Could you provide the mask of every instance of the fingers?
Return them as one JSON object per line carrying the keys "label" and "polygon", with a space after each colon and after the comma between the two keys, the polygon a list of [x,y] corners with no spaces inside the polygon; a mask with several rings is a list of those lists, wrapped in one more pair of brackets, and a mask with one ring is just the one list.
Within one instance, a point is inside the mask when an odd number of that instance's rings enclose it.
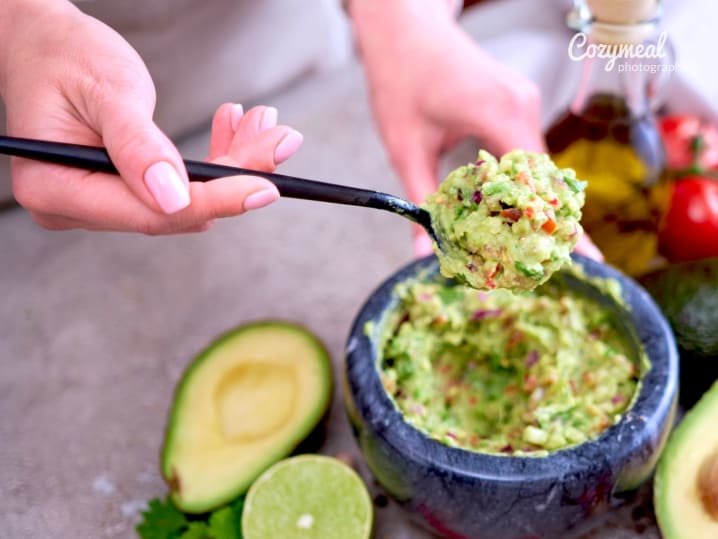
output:
{"label": "fingers", "polygon": [[225,104],[218,109],[213,119],[209,158],[214,162],[269,172],[273,171],[277,165],[289,159],[299,148],[304,140],[300,132],[286,126],[276,126],[277,116],[276,108],[260,106],[253,108],[245,114],[238,114],[238,105]]}
{"label": "fingers", "polygon": [[425,229],[415,224],[414,229],[414,240],[413,242],[415,255],[418,257],[422,257],[433,253],[433,243],[431,239],[428,235]]}
{"label": "fingers", "polygon": [[208,160],[212,160],[226,154],[241,120],[244,115],[244,111],[241,104],[225,103],[218,108],[213,117],[211,128],[210,149],[209,151]]}
{"label": "fingers", "polygon": [[[153,235],[206,230],[213,219],[237,215],[265,206],[279,198],[279,193],[273,184],[261,178],[250,176],[220,178],[206,183],[192,182],[190,187],[191,205],[183,210],[169,215],[159,213],[147,207],[137,198],[126,183],[116,176],[102,173],[89,173],[77,180],[75,176],[44,181],[44,199],[53,203],[35,205],[33,216],[40,226],[53,230],[80,228],[92,230],[129,231]],[[38,183],[42,178],[24,178]],[[62,213],[56,213],[56,208],[62,208]]]}
{"label": "fingers", "polygon": [[397,137],[387,143],[394,166],[400,177],[409,200],[417,204],[422,204],[427,196],[436,190],[439,154],[440,150],[438,146],[425,143],[417,135],[419,130],[412,132],[410,130],[407,137],[402,139]]}
{"label": "fingers", "polygon": [[148,208],[156,212],[167,214],[174,214],[190,205],[189,183],[181,156],[173,144],[152,121],[151,112],[141,107],[119,102],[106,104],[100,110],[100,122],[103,141],[116,167],[132,193]]}
{"label": "fingers", "polygon": [[[236,176],[205,182],[187,182],[186,193],[187,205],[168,212],[161,205],[168,202],[143,183],[148,176],[163,174],[153,162],[139,180],[131,181],[132,175],[142,174],[142,165],[126,163],[123,178],[113,175],[86,172],[67,167],[37,163],[22,159],[13,159],[13,183],[16,199],[28,210],[39,225],[51,230],[63,230],[77,228],[92,230],[132,231],[153,235],[203,231],[214,219],[239,215],[247,211],[267,206],[279,198],[279,191],[269,180],[252,176]],[[238,105],[226,104],[219,108],[214,118],[210,152],[213,162],[266,171],[274,170],[276,165],[294,153],[302,143],[302,135],[288,126],[274,126],[277,114],[266,107],[256,107],[244,115]],[[129,149],[132,142],[123,142],[111,127],[107,136],[115,141],[115,156],[128,151],[140,156],[135,161],[150,160],[163,151],[169,167],[174,148],[163,135],[158,137],[153,124],[141,126],[139,122],[126,126],[134,132],[145,129],[145,140],[154,139],[156,152],[151,152],[144,148]],[[167,187],[160,177],[160,187]],[[119,170],[119,157],[114,157]],[[160,144],[169,143],[169,150]]]}
{"label": "fingers", "polygon": [[583,255],[603,263],[604,259],[604,256],[598,248],[592,241],[588,235],[584,233],[580,238],[576,244],[575,251]]}

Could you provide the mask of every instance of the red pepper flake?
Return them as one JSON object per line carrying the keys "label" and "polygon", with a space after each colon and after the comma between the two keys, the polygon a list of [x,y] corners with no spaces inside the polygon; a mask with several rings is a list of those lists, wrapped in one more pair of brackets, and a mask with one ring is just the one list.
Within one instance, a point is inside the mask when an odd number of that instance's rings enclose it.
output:
{"label": "red pepper flake", "polygon": [[626,398],[622,395],[618,394],[619,395],[615,395],[611,400],[611,403],[614,404],[618,404],[624,401],[625,399]]}
{"label": "red pepper flake", "polygon": [[458,439],[457,435],[450,431],[446,431],[446,436],[456,441],[458,441]]}
{"label": "red pepper flake", "polygon": [[524,209],[524,215],[525,215],[527,219],[533,219],[533,218],[535,214],[534,208],[530,206],[529,206]]}
{"label": "red pepper flake", "polygon": [[506,445],[502,447],[499,451],[503,453],[513,453],[514,450],[512,445],[510,444],[506,444]]}
{"label": "red pepper flake", "polygon": [[553,199],[549,201],[549,205],[550,204],[553,206],[558,206],[559,202],[557,198],[553,198]]}
{"label": "red pepper flake", "polygon": [[473,446],[477,446],[479,441],[479,437],[475,434],[470,437],[470,444]]}
{"label": "red pepper flake", "polygon": [[480,204],[482,200],[482,195],[481,191],[477,190],[473,193],[472,197],[472,201],[476,204]]}
{"label": "red pepper flake", "polygon": [[473,406],[477,404],[478,404],[478,398],[474,395],[470,395],[468,400],[469,404]]}

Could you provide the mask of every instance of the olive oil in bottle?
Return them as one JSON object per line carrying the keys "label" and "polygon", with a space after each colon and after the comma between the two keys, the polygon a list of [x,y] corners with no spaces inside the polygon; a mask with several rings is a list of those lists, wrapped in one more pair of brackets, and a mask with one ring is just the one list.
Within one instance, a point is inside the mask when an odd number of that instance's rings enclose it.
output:
{"label": "olive oil in bottle", "polygon": [[[655,21],[656,1],[648,23],[635,19],[646,16],[646,12],[637,14],[617,0],[595,0],[589,2],[594,18],[587,28],[587,47],[594,45],[594,56],[584,55],[582,76],[578,92],[570,108],[547,131],[546,140],[549,151],[558,166],[574,168],[579,178],[588,181],[582,224],[609,263],[632,275],[640,275],[655,266],[660,260],[657,253],[657,231],[667,200],[668,191],[662,178],[664,155],[661,141],[651,109],[649,95],[656,77],[649,65],[657,63],[657,58],[631,57],[629,49],[619,49],[620,44],[643,43]],[[613,8],[606,23],[602,23],[600,17],[606,4]],[[599,56],[597,45],[608,45]],[[607,24],[611,32],[604,31]]]}

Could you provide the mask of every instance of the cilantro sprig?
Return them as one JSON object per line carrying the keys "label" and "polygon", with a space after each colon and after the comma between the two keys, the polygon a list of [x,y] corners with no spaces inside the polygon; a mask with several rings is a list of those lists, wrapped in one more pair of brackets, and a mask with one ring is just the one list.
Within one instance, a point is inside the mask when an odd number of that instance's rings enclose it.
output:
{"label": "cilantro sprig", "polygon": [[137,525],[136,530],[141,539],[242,539],[241,526],[241,516],[245,498],[241,496],[230,504],[207,514],[198,516],[193,515],[189,516],[181,512],[168,497],[163,500],[157,498],[150,501],[147,510],[142,513],[142,521]]}

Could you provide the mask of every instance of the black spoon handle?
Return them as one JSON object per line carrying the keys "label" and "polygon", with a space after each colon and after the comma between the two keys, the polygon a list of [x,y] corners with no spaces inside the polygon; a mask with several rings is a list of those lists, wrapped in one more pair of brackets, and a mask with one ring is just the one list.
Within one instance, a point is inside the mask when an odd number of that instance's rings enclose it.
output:
{"label": "black spoon handle", "polygon": [[[189,160],[184,160],[189,179],[195,181],[207,181],[221,177],[240,175],[252,175],[262,177],[274,183],[282,196],[293,198],[376,208],[400,214],[422,225],[430,220],[426,211],[399,197],[380,192],[278,174]],[[117,170],[104,148],[39,140],[0,136],[0,153],[95,171],[118,174]]]}

